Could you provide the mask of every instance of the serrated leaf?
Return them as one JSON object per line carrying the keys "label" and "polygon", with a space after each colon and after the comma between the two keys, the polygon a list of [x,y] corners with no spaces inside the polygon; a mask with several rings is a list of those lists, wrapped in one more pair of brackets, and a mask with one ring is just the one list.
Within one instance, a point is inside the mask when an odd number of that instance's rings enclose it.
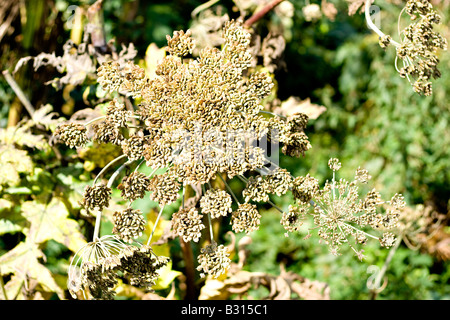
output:
{"label": "serrated leaf", "polygon": [[[16,283],[19,277],[24,282],[30,279],[34,279],[40,284],[45,291],[57,293],[60,298],[64,298],[63,290],[57,285],[50,272],[46,267],[39,263],[38,259],[45,256],[35,243],[29,241],[18,243],[17,246],[0,257],[1,273],[4,274],[8,274],[12,273],[16,275]],[[17,285],[12,287],[17,289]]]}
{"label": "serrated leaf", "polygon": [[74,220],[67,217],[68,213],[67,209],[61,200],[57,198],[53,198],[51,202],[47,205],[42,204],[30,201],[23,203],[22,208],[23,215],[30,223],[28,238],[31,239],[36,243],[42,243],[48,240],[52,239],[64,245],[71,250],[75,252],[86,243],[86,242],[83,236],[80,232],[78,223]]}

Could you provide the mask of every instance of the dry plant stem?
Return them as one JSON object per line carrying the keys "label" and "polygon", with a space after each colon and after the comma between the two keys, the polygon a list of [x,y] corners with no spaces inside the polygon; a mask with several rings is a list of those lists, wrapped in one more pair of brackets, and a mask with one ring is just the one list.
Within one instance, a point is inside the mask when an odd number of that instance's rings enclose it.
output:
{"label": "dry plant stem", "polygon": [[190,242],[185,242],[180,236],[180,243],[183,255],[183,259],[185,263],[186,288],[186,294],[184,298],[186,300],[195,300],[195,272],[194,259],[192,249]]}
{"label": "dry plant stem", "polygon": [[31,103],[12,76],[8,70],[5,70],[2,72],[6,80],[26,109],[30,115],[33,120],[35,110]]}
{"label": "dry plant stem", "polygon": [[[385,277],[384,276],[395,253],[402,241],[402,237],[400,235],[396,240],[396,241],[393,247],[391,248],[382,268],[378,274],[375,280],[374,285],[375,289],[380,287],[381,280]],[[373,289],[370,292],[370,298],[371,300],[375,300],[377,296],[377,294],[381,292],[381,290]]]}
{"label": "dry plant stem", "polygon": [[106,165],[100,172],[96,177],[94,180],[93,185],[95,185],[98,179],[111,165],[120,160],[128,156],[124,154],[116,158]]}
{"label": "dry plant stem", "polygon": [[252,15],[249,19],[244,22],[244,26],[249,27],[266,15],[266,14],[274,8],[284,0],[273,0],[260,10]]}

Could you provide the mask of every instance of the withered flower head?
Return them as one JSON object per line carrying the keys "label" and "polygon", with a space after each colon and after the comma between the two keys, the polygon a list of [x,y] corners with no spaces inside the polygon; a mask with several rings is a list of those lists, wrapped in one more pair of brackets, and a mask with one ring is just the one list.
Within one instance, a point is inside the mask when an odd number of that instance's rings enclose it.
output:
{"label": "withered flower head", "polygon": [[212,219],[222,216],[226,216],[232,212],[231,206],[232,204],[232,199],[230,195],[226,191],[222,190],[214,189],[210,189],[204,194],[200,200],[200,206],[201,210],[204,215],[210,214]]}
{"label": "withered flower head", "polygon": [[154,253],[151,247],[144,245],[139,248],[131,245],[123,249],[118,256],[120,263],[118,270],[122,271],[126,277],[128,277],[131,284],[136,286],[143,287],[147,290],[152,290],[152,286],[154,286],[160,274],[162,268],[167,265],[170,259],[168,257],[158,256]]}
{"label": "withered flower head", "polygon": [[205,228],[205,227],[202,221],[203,215],[198,213],[198,211],[194,208],[189,209],[181,209],[177,212],[172,215],[171,221],[173,230],[178,236],[182,237],[185,242],[193,241],[198,242],[201,236],[201,230]]}
{"label": "withered flower head", "polygon": [[100,212],[105,207],[109,207],[109,202],[111,198],[111,188],[110,188],[103,184],[97,184],[93,186],[86,186],[81,204],[85,209],[90,210],[98,209]]}
{"label": "withered flower head", "polygon": [[113,217],[114,228],[113,228],[112,232],[118,236],[122,240],[126,242],[131,243],[135,239],[142,235],[142,234],[145,229],[146,222],[140,210],[135,210],[131,208],[128,208],[122,211],[118,211],[114,212]]}
{"label": "withered flower head", "polygon": [[180,184],[177,180],[175,176],[170,172],[172,171],[168,171],[163,174],[157,175],[150,180],[149,191],[151,190],[150,199],[158,202],[161,206],[175,202],[179,195],[178,193],[180,189]]}
{"label": "withered flower head", "polygon": [[168,50],[171,55],[179,56],[180,57],[185,56],[192,53],[195,46],[194,40],[190,37],[191,35],[191,31],[187,29],[186,33],[182,30],[178,31],[174,31],[172,38],[168,34],[166,37],[168,44]]}
{"label": "withered flower head", "polygon": [[125,200],[133,201],[139,198],[143,198],[148,190],[150,185],[150,179],[145,174],[136,171],[127,176],[123,178],[121,183],[118,187],[119,190],[121,190],[121,195]]}
{"label": "withered flower head", "polygon": [[92,124],[92,128],[94,131],[94,135],[93,140],[102,143],[111,143],[116,145],[120,145],[123,140],[125,139],[122,134],[119,128],[114,125],[108,121],[100,121],[102,122]]}
{"label": "withered flower head", "polygon": [[304,177],[297,177],[293,180],[292,185],[293,185],[292,190],[293,195],[295,199],[301,203],[307,203],[315,196],[319,189],[318,180],[308,174]]}
{"label": "withered flower head", "polygon": [[258,211],[256,205],[248,203],[239,204],[238,209],[232,213],[232,218],[230,222],[232,225],[232,230],[236,232],[245,232],[248,234],[259,229],[260,221],[261,216]]}
{"label": "withered flower head", "polygon": [[144,137],[140,134],[136,134],[134,135],[133,135],[129,138],[122,141],[121,145],[122,147],[123,153],[127,155],[129,160],[138,160],[142,158],[144,153],[145,147],[147,141],[145,137]]}
{"label": "withered flower head", "polygon": [[127,110],[124,104],[119,102],[116,97],[107,105],[106,110],[106,121],[112,124],[117,127],[127,127],[127,121],[130,116],[132,116],[132,111]]}
{"label": "withered flower head", "polygon": [[73,123],[59,125],[55,131],[55,136],[60,139],[60,140],[71,148],[79,148],[84,146],[88,142],[88,138],[86,133],[87,131],[85,126],[81,124]]}
{"label": "withered flower head", "polygon": [[230,253],[228,253],[227,248],[223,245],[219,245],[215,242],[212,243],[201,249],[201,253],[198,257],[199,266],[197,268],[198,271],[201,271],[200,275],[203,279],[206,275],[210,275],[214,278],[217,278],[228,270],[230,266],[231,261],[229,257]]}

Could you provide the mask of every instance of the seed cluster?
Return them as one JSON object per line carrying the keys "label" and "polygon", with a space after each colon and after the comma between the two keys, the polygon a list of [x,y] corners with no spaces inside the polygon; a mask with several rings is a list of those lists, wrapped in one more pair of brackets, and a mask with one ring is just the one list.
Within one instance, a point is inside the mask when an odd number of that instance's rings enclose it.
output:
{"label": "seed cluster", "polygon": [[96,209],[100,211],[104,208],[109,206],[109,202],[111,198],[111,188],[103,184],[97,184],[93,186],[86,185],[81,204],[86,210],[92,210]]}
{"label": "seed cluster", "polygon": [[[384,203],[379,192],[374,189],[368,192],[365,197],[361,199],[358,192],[358,182],[367,183],[368,177],[368,171],[358,168],[355,174],[355,179],[350,182],[344,179],[327,181],[321,190],[317,180],[308,176],[294,179],[293,194],[297,201],[298,207],[290,207],[287,214],[283,215],[282,222],[288,232],[295,230],[302,224],[298,221],[304,219],[306,215],[312,216],[320,237],[330,247],[330,251],[337,255],[342,244],[347,243],[361,260],[363,256],[362,251],[355,248],[356,244],[365,244],[368,237],[377,238],[383,247],[391,247],[395,241],[395,235],[387,230],[393,230],[398,223],[399,211],[406,205],[402,196],[396,193],[390,200],[391,207],[382,214],[381,209]],[[338,159],[330,159],[329,166],[333,171],[338,171],[341,165]],[[379,238],[364,231],[366,227],[382,231],[383,235]],[[354,238],[354,245],[349,239]]]}
{"label": "seed cluster", "polygon": [[162,256],[157,256],[149,246],[143,245],[139,247],[125,244],[113,236],[107,236],[89,243],[83,248],[79,252],[81,263],[79,267],[71,265],[69,269],[68,289],[72,296],[76,298],[76,293],[81,290],[89,292],[92,299],[97,300],[113,300],[116,294],[114,289],[118,282],[119,274],[127,278],[131,284],[150,290],[155,284],[161,270],[169,262],[169,258]]}
{"label": "seed cluster", "polygon": [[185,242],[193,241],[198,242],[201,236],[201,230],[205,228],[205,227],[202,221],[203,215],[198,212],[194,207],[190,209],[181,209],[177,212],[172,215],[172,229],[178,236],[182,237]]}
{"label": "seed cluster", "polygon": [[73,123],[63,124],[58,126],[55,131],[55,136],[61,141],[67,145],[72,148],[79,148],[84,146],[88,142],[87,131],[85,126],[81,124]]}
{"label": "seed cluster", "polygon": [[201,253],[198,257],[198,261],[199,265],[197,268],[198,271],[201,271],[200,275],[203,279],[206,275],[210,275],[214,278],[218,277],[229,269],[231,261],[229,257],[230,254],[225,246],[221,245],[217,245],[216,241],[212,243],[201,249]]}
{"label": "seed cluster", "polygon": [[[429,0],[407,0],[404,11],[411,17],[411,22],[401,33],[403,36],[402,41],[396,49],[397,56],[403,63],[403,67],[398,69],[400,76],[408,79],[411,83],[415,92],[428,96],[432,94],[432,87],[431,78],[439,78],[441,74],[437,67],[439,63],[438,53],[438,49],[447,50],[447,40],[441,35],[433,30],[434,25],[441,24],[441,18],[434,9],[433,6]],[[386,35],[380,39],[380,46],[385,48],[393,41],[390,36]]]}
{"label": "seed cluster", "polygon": [[[99,143],[110,143],[121,147],[123,154],[118,159],[126,158],[123,168],[135,161],[140,161],[135,170],[124,177],[118,187],[122,197],[130,203],[127,209],[114,212],[113,217],[115,238],[123,244],[111,254],[103,255],[109,248],[99,250],[102,259],[84,259],[81,269],[83,287],[88,287],[93,298],[113,298],[117,270],[129,278],[131,284],[151,288],[155,283],[160,270],[169,260],[164,257],[157,257],[149,246],[140,247],[124,244],[134,242],[143,232],[146,224],[141,211],[130,208],[132,202],[147,196],[162,208],[177,201],[183,188],[182,207],[171,216],[171,226],[173,233],[185,241],[199,241],[205,228],[204,221],[229,216],[233,232],[251,233],[259,229],[261,216],[255,202],[270,202],[270,194],[281,196],[291,190],[298,204],[289,206],[288,213],[277,207],[282,214],[280,222],[287,232],[298,232],[307,214],[313,217],[320,237],[336,252],[340,244],[348,241],[346,236],[352,235],[358,243],[365,243],[367,234],[354,226],[392,229],[397,223],[397,209],[405,202],[399,194],[390,200],[394,209],[387,210],[385,215],[377,214],[377,207],[383,203],[378,192],[372,191],[362,200],[358,199],[356,183],[370,180],[367,170],[358,168],[354,181],[334,180],[334,173],[342,167],[338,159],[331,159],[329,165],[333,172],[333,180],[320,189],[318,180],[309,175],[293,178],[288,171],[275,165],[276,169],[269,171],[266,165],[271,164],[261,144],[263,140],[284,145],[280,148],[284,154],[296,157],[302,156],[312,147],[305,132],[308,121],[308,115],[297,113],[286,117],[273,114],[267,117],[261,101],[270,95],[273,85],[270,75],[250,70],[252,58],[250,47],[250,35],[241,23],[231,20],[225,24],[222,34],[224,40],[221,48],[202,48],[197,59],[185,58],[193,51],[195,44],[189,32],[177,31],[167,38],[167,54],[157,66],[155,77],[149,78],[143,69],[129,61],[121,63],[116,61],[106,62],[98,69],[98,81],[106,91],[115,91],[140,99],[135,111],[129,111],[120,98],[115,98],[106,106],[105,115],[100,119],[92,120],[93,140]],[[216,278],[229,268],[230,260],[226,247],[214,243],[202,249],[198,259],[201,276],[211,275]],[[85,208],[102,210],[108,206],[111,198],[111,184],[121,169],[111,177],[108,185],[100,184],[85,187],[82,203]],[[61,125],[56,132],[61,140],[72,147],[79,147],[87,143],[86,126],[78,124]],[[242,193],[245,202],[241,204],[224,178],[245,180],[246,186]],[[185,206],[184,197],[187,186],[203,188],[194,205]],[[383,246],[390,247],[395,239],[386,231],[380,241]],[[219,176],[228,191],[212,188],[212,181]],[[140,165],[144,163],[153,170],[149,176],[138,171]],[[233,199],[238,207],[233,211]],[[155,174],[159,169],[166,169],[161,173]],[[73,287],[81,287],[77,281]]]}
{"label": "seed cluster", "polygon": [[244,232],[248,234],[259,229],[260,221],[261,216],[258,211],[256,205],[248,203],[242,203],[244,204],[239,204],[238,209],[232,213],[231,223],[232,225],[232,230],[236,232]]}
{"label": "seed cluster", "polygon": [[121,195],[123,198],[132,202],[139,198],[144,198],[145,194],[149,189],[150,185],[150,179],[144,174],[140,172],[136,171],[127,176],[123,178],[121,183],[118,187],[119,190],[121,190]]}
{"label": "seed cluster", "polygon": [[232,212],[232,199],[230,195],[226,191],[217,189],[210,189],[204,194],[200,200],[200,206],[201,210],[204,215],[210,214],[212,219],[218,218],[222,216],[226,216]]}
{"label": "seed cluster", "polygon": [[116,211],[113,215],[113,219],[114,227],[112,231],[114,234],[118,235],[119,239],[124,241],[130,243],[135,239],[141,236],[145,228],[146,222],[140,210],[135,210],[128,208],[122,211]]}

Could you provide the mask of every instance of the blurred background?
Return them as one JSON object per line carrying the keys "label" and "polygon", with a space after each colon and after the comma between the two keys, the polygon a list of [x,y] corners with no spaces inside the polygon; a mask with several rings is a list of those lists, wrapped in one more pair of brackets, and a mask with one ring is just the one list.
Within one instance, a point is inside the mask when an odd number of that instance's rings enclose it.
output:
{"label": "blurred background", "polygon": [[[341,256],[333,256],[315,234],[305,241],[306,232],[285,237],[278,212],[269,206],[261,208],[262,219],[260,229],[252,234],[243,271],[262,272],[276,279],[287,273],[304,284],[306,280],[325,285],[319,296],[298,296],[306,298],[355,299],[450,299],[450,229],[448,225],[450,185],[450,104],[450,59],[447,50],[440,53],[441,78],[433,81],[433,96],[418,96],[407,80],[400,77],[395,67],[395,51],[394,47],[380,48],[378,36],[368,28],[361,10],[363,1],[327,0],[285,0],[252,25],[255,64],[272,73],[276,86],[272,95],[265,103],[268,109],[284,111],[302,106],[318,113],[310,121],[306,132],[313,146],[302,159],[280,156],[280,165],[296,176],[310,174],[323,183],[332,176],[327,164],[329,158],[336,157],[343,163],[338,177],[352,179],[355,169],[360,166],[368,169],[372,177],[370,187],[375,188],[386,198],[402,192],[408,205],[403,240],[391,255],[374,240],[365,247],[366,260],[359,261],[350,250],[343,248]],[[138,64],[151,72],[166,43],[166,35],[172,35],[173,31],[191,29],[199,47],[217,44],[218,30],[225,21],[242,16],[246,20],[272,1],[267,0],[155,1],[104,0],[101,9],[88,11],[94,1],[0,0],[0,68],[9,72],[0,77],[0,263],[1,297],[11,299],[67,299],[67,267],[74,253],[92,232],[92,220],[82,215],[78,202],[85,185],[91,182],[100,169],[120,151],[112,147],[91,148],[75,151],[51,143],[51,136],[56,124],[90,108],[99,107],[106,99],[95,81],[96,60],[83,45],[92,44],[98,50],[116,48],[116,54],[128,55]],[[184,298],[189,285],[186,280],[185,265],[179,243],[172,241],[161,246],[160,252],[172,257],[172,265],[158,285],[154,295],[147,295],[125,283],[120,283],[118,299]],[[399,0],[376,0],[373,16],[380,29],[397,39],[398,17],[406,2]],[[242,297],[219,284],[207,283],[196,275],[194,295],[205,299]],[[449,40],[450,1],[431,1],[444,20],[436,29]],[[243,298],[267,298],[273,288],[260,281],[260,285],[246,290]],[[103,36],[86,40],[84,30],[88,20],[104,27]],[[141,200],[136,203],[147,215],[150,227],[155,215],[155,202]],[[273,201],[286,210],[293,200],[290,196],[274,197]],[[219,227],[222,242],[231,243],[226,223]],[[377,291],[371,284],[381,272],[382,285]],[[404,13],[400,24],[403,29],[411,22]],[[231,186],[239,191],[243,187],[235,180]],[[240,252],[237,245],[233,261],[238,261]],[[105,223],[102,227],[106,234],[112,225]],[[170,210],[165,215],[165,223],[170,219]],[[244,235],[236,235],[236,245]],[[22,98],[14,84],[22,91]],[[278,295],[286,299],[294,296]]]}

